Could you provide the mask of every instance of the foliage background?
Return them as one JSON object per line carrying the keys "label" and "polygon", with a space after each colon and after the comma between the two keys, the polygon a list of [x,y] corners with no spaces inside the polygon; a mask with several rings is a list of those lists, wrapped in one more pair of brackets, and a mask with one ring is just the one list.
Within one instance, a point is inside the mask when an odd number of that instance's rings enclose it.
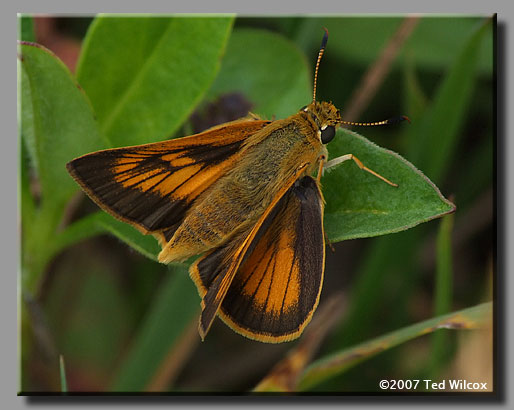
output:
{"label": "foliage background", "polygon": [[[374,121],[406,113],[414,124],[357,130],[379,145],[398,152],[424,172],[458,206],[455,214],[404,232],[373,239],[355,239],[334,244],[335,252],[328,251],[322,300],[339,302],[320,338],[311,350],[317,359],[413,323],[492,299],[494,263],[493,160],[495,119],[493,109],[493,24],[484,17],[423,17],[417,23],[370,102],[356,121]],[[22,378],[20,392],[61,391],[65,378],[68,391],[247,391],[253,389],[298,343],[271,345],[246,340],[217,320],[204,343],[200,343],[196,328],[199,300],[183,266],[167,268],[138,253],[106,231],[120,235],[121,228],[103,220],[92,203],[80,195],[60,198],[63,212],[32,221],[23,217],[39,206],[40,192],[63,192],[62,187],[42,187],[32,169],[30,136],[37,133],[25,127],[20,145],[20,204],[22,208],[22,268],[31,262],[33,275],[22,279],[21,352]],[[149,112],[148,117],[178,116],[185,124],[169,132],[185,135],[213,121],[222,122],[248,108],[265,116],[281,118],[296,111],[302,97],[308,104],[311,75],[324,25],[331,33],[320,71],[317,99],[330,100],[345,113],[353,105],[355,89],[403,21],[403,17],[379,18],[300,17],[262,18],[237,17],[219,69],[198,73],[199,78],[213,77],[194,113],[187,112],[187,95],[177,100],[163,92],[162,99],[170,102],[161,112]],[[451,377],[492,381],[492,342],[490,328],[480,331],[441,331],[395,347],[309,388],[315,391],[344,392],[377,392],[379,379],[431,378],[436,381]],[[20,39],[35,41],[51,49],[74,73],[85,33],[91,28],[93,18],[21,18]],[[106,83],[93,85],[80,82],[95,75],[79,71],[77,78],[92,104],[96,120],[103,124],[98,136],[86,119],[74,118],[77,149],[82,153],[90,140],[108,135],[112,146],[125,145],[125,123],[109,118],[112,102],[104,95],[116,96],[117,79],[98,66],[97,73]],[[112,40],[126,42],[111,59],[127,66],[127,76],[155,45],[142,26],[141,32],[129,31]],[[87,229],[78,225],[71,240],[39,260],[26,257],[54,238],[44,222],[39,228],[36,220],[56,219],[58,229],[89,215],[98,220]],[[146,136],[165,133],[151,122],[133,118],[134,142],[144,143]],[[156,84],[141,84],[133,99],[158,98]],[[51,173],[60,148],[53,142],[42,157]],[[106,53],[111,49],[90,45],[88,52]],[[248,90],[250,97],[232,94],[239,89]],[[172,56],[168,58],[203,58],[199,56]],[[199,83],[185,83],[185,88],[196,87]],[[34,222],[28,235],[25,227]],[[156,63],[154,80],[160,72]],[[64,364],[59,371],[59,354]]]}

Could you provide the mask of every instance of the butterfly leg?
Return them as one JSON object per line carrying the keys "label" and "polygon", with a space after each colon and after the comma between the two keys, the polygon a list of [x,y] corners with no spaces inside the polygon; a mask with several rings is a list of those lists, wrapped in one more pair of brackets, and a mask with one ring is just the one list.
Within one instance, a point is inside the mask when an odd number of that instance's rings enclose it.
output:
{"label": "butterfly leg", "polygon": [[365,171],[370,173],[388,184],[394,187],[398,187],[398,185],[390,181],[384,177],[372,170],[368,168],[356,157],[352,154],[347,154],[329,161],[325,163],[324,168],[326,170],[345,161],[349,160],[353,160],[357,165],[361,169]]}
{"label": "butterfly leg", "polygon": [[325,168],[326,162],[326,157],[325,155],[321,155],[318,160],[319,162],[319,166],[317,176],[317,182],[319,183],[323,174]]}
{"label": "butterfly leg", "polygon": [[[326,156],[322,154],[319,158],[319,166],[317,176],[317,182],[319,183],[324,171],[326,162]],[[332,244],[328,238],[326,232],[324,232],[325,243],[330,247],[333,252],[335,252],[335,250]]]}

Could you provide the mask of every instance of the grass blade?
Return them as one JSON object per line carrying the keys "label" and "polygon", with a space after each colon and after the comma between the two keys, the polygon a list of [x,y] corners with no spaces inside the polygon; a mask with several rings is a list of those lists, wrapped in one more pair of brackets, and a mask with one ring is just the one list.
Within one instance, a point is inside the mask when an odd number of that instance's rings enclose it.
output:
{"label": "grass blade", "polygon": [[67,383],[65,366],[64,359],[62,355],[60,355],[59,358],[60,381],[61,387],[61,393],[67,393],[68,391]]}
{"label": "grass blade", "polygon": [[472,34],[438,89],[434,100],[422,119],[411,128],[411,147],[408,157],[425,172],[428,177],[438,183],[448,168],[460,137],[462,137],[460,130],[466,117],[467,109],[471,102],[472,92],[475,86],[479,53],[483,40],[491,30],[492,24],[489,18]]}
{"label": "grass blade", "polygon": [[345,371],[355,365],[393,347],[412,339],[442,329],[474,329],[482,327],[492,321],[492,301],[469,308],[437,317],[406,327],[369,341],[341,351],[316,361],[308,367],[302,376],[299,385],[299,390],[306,390]]}
{"label": "grass blade", "polygon": [[157,262],[157,256],[161,250],[156,238],[151,235],[144,235],[135,228],[130,225],[116,219],[110,215],[102,211],[95,215],[94,223],[101,227],[101,228],[115,236],[140,253],[149,258]]}
{"label": "grass blade", "polygon": [[121,392],[142,391],[154,380],[156,373],[160,371],[161,365],[166,358],[171,347],[179,343],[184,332],[188,330],[191,322],[199,312],[199,306],[197,292],[193,283],[190,279],[186,268],[175,266],[163,285],[139,332],[127,357],[119,370],[112,386],[112,391]]}
{"label": "grass blade", "polygon": [[[451,241],[454,215],[449,215],[442,218],[436,242],[437,264],[435,282],[434,309],[434,316],[439,316],[451,311],[452,299],[453,271],[452,268],[452,247]],[[451,341],[446,333],[438,332],[432,336],[432,347],[431,362],[429,365],[429,376],[435,377],[451,352]]]}

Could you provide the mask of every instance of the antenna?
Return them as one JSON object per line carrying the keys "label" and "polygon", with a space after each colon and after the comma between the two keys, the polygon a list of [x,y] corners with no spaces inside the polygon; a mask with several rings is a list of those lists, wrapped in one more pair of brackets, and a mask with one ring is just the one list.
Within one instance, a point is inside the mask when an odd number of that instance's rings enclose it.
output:
{"label": "antenna", "polygon": [[401,116],[397,117],[394,117],[386,120],[375,122],[363,122],[365,123],[360,122],[346,121],[343,120],[339,123],[343,125],[356,126],[378,126],[385,125],[396,124],[405,120],[409,122],[410,124],[410,119],[406,116]]}
{"label": "antenna", "polygon": [[315,101],[316,95],[317,78],[319,66],[322,57],[328,40],[328,30],[324,27],[325,34],[324,34],[321,45],[318,55],[316,64],[315,68],[314,81],[313,98],[313,102]]}

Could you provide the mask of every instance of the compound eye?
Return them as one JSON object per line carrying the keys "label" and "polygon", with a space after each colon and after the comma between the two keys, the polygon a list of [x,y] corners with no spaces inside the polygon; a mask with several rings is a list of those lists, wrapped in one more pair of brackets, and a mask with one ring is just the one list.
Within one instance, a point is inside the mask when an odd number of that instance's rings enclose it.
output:
{"label": "compound eye", "polygon": [[325,129],[321,130],[321,140],[323,144],[326,144],[330,142],[334,138],[335,134],[335,126],[327,126]]}

